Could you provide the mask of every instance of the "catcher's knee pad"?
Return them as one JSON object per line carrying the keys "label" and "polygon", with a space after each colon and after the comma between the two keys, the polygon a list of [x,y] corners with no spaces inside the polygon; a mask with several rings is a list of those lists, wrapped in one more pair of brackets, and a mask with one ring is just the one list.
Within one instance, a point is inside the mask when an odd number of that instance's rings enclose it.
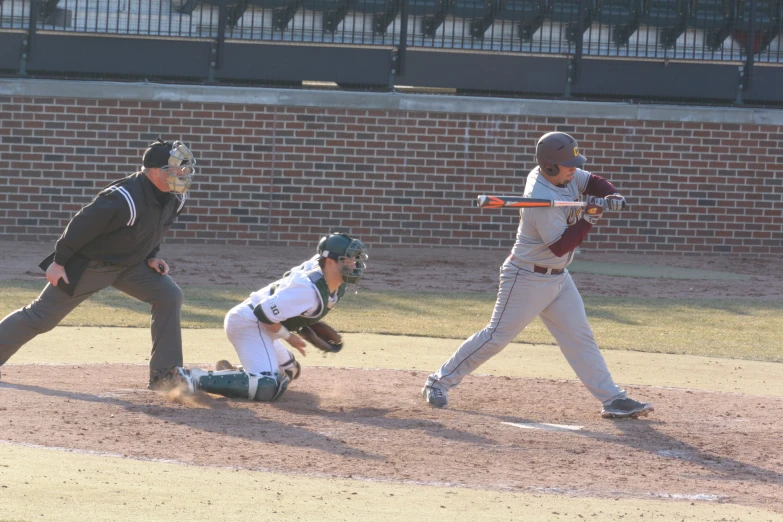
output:
{"label": "catcher's knee pad", "polygon": [[250,389],[248,395],[252,400],[270,402],[276,400],[284,393],[290,383],[290,379],[284,372],[280,373],[270,374],[266,372],[260,375],[250,375]]}
{"label": "catcher's knee pad", "polygon": [[300,376],[301,372],[301,366],[299,362],[293,361],[291,366],[284,369],[285,374],[289,377],[290,380],[295,380]]}
{"label": "catcher's knee pad", "polygon": [[294,355],[289,352],[290,356],[287,361],[279,365],[280,371],[288,376],[290,380],[294,380],[298,378],[301,372],[301,366],[299,362],[295,360]]}

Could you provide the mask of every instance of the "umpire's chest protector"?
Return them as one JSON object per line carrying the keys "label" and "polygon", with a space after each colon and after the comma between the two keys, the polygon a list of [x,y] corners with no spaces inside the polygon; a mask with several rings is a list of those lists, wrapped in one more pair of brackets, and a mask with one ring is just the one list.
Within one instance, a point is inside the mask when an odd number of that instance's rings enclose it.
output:
{"label": "umpire's chest protector", "polygon": [[109,185],[101,194],[112,195],[112,199],[119,205],[122,212],[127,212],[128,219],[124,226],[100,235],[88,243],[81,251],[92,259],[109,262],[123,266],[130,266],[143,261],[159,244],[183,208],[185,198],[167,194],[164,204],[159,201],[152,183],[140,172]]}

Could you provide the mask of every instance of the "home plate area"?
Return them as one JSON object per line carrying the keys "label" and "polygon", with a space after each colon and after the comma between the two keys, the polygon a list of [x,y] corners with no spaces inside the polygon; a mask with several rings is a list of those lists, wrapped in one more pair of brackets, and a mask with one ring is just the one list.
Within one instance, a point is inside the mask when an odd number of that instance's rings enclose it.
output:
{"label": "home plate area", "polygon": [[572,495],[725,501],[783,512],[779,498],[783,477],[783,437],[778,424],[783,415],[783,398],[636,386],[626,387],[633,397],[655,403],[655,412],[643,419],[609,420],[600,418],[600,405],[578,382],[471,375],[450,392],[449,409],[432,409],[419,394],[427,374],[420,371],[373,370],[307,367],[277,403],[257,403],[203,394],[192,397],[146,390],[147,368],[141,365],[8,365],[3,368],[0,392],[3,442],[123,455],[129,458],[171,460],[198,466],[221,466],[295,474],[464,486],[474,488],[565,493]]}

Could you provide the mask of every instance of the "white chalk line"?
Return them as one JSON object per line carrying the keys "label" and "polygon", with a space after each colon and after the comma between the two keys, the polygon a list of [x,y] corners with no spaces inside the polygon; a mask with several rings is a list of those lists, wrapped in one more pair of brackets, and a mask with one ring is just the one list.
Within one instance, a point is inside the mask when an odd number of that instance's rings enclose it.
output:
{"label": "white chalk line", "polygon": [[522,423],[502,422],[500,423],[524,429],[533,429],[549,431],[578,431],[583,429],[583,426],[567,425],[563,425],[547,423]]}

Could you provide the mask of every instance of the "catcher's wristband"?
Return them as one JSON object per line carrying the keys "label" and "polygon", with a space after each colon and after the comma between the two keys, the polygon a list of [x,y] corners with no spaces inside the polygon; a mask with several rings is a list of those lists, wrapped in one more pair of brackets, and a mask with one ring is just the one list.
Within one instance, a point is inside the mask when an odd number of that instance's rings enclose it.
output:
{"label": "catcher's wristband", "polygon": [[276,333],[276,337],[285,340],[289,339],[291,334],[289,330],[284,326],[281,324],[279,329]]}

